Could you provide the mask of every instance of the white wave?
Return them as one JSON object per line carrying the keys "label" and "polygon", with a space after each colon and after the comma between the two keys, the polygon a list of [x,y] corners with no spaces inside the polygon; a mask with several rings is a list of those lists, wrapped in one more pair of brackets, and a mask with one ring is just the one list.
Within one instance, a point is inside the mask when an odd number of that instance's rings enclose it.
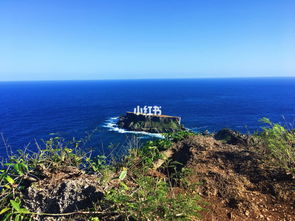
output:
{"label": "white wave", "polygon": [[158,133],[150,133],[143,131],[129,131],[125,129],[119,128],[117,125],[117,123],[119,119],[119,117],[112,117],[107,120],[106,121],[103,125],[103,127],[108,128],[109,131],[112,131],[124,134],[135,134],[144,135],[139,138],[143,138],[145,139],[151,137],[155,137],[163,139],[164,137],[162,134]]}

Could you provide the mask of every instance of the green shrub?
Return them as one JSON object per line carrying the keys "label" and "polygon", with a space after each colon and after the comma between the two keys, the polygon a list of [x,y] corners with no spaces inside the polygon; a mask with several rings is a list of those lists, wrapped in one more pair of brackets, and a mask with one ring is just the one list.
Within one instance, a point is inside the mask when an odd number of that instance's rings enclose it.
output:
{"label": "green shrub", "polygon": [[141,168],[152,168],[154,162],[160,159],[162,159],[163,156],[161,152],[168,149],[172,146],[172,142],[170,140],[166,139],[160,139],[156,140],[150,140],[146,142],[139,148],[132,148],[132,144],[129,150],[129,154],[125,156],[125,159],[123,164],[127,164],[124,166],[128,167],[132,166],[134,167],[135,165]]}
{"label": "green shrub", "polygon": [[29,217],[26,215],[30,213],[26,208],[21,208],[21,201],[19,197],[20,190],[24,188],[24,186],[20,184],[22,183],[22,178],[29,173],[29,166],[25,160],[20,157],[12,156],[9,163],[5,163],[2,170],[0,170],[0,219],[4,221],[7,220],[24,220]]}
{"label": "green shrub", "polygon": [[176,132],[170,133],[168,133],[164,134],[164,137],[169,140],[175,142],[182,140],[190,136],[195,135],[195,133],[190,131],[185,130],[183,131]]}
{"label": "green shrub", "polygon": [[291,171],[295,171],[295,133],[286,129],[286,128],[281,125],[280,124],[271,122],[268,118],[262,118],[260,121],[268,125],[267,127],[262,127],[263,131],[260,135],[269,151],[270,155],[273,159],[275,163]]}
{"label": "green shrub", "polygon": [[21,151],[7,159],[8,162],[2,164],[0,172],[0,220],[30,220],[32,216],[37,214],[33,211],[29,211],[25,208],[22,207],[22,203],[20,199],[21,191],[26,188],[27,183],[23,181],[29,178],[38,180],[38,176],[33,172],[39,169],[37,168],[55,169],[70,166],[85,170],[87,172],[92,173],[103,172],[106,174],[105,170],[110,168],[106,165],[105,156],[97,156],[92,159],[87,155],[91,155],[91,153],[87,154],[79,149],[80,141],[72,140],[74,141],[67,142],[63,139],[59,137],[54,137],[44,142],[44,147],[37,144],[38,150],[37,152],[28,154],[28,153]]}
{"label": "green shrub", "polygon": [[[113,203],[115,206],[114,212],[119,213],[122,219],[131,220],[190,220],[194,217],[197,218],[201,209],[200,205],[200,198],[198,194],[194,193],[194,185],[189,182],[187,178],[191,171],[184,169],[180,172],[176,170],[171,170],[172,172],[166,179],[149,176],[149,172],[153,167],[154,162],[163,157],[161,151],[171,148],[173,144],[172,139],[183,139],[193,133],[189,132],[184,132],[175,134],[175,133],[169,135],[169,138],[148,141],[140,148],[131,148],[128,155],[125,157],[125,161],[120,165],[123,169],[121,173],[128,170],[128,174],[123,181],[123,179],[120,180],[119,188],[112,188],[106,195],[106,200]],[[174,194],[172,182],[177,182],[183,191],[176,194]],[[172,166],[178,162],[169,163],[169,166]]]}
{"label": "green shrub", "polygon": [[[0,220],[29,220],[39,215],[61,216],[70,217],[65,214],[53,214],[37,213],[34,211],[29,211],[23,207],[20,197],[23,189],[28,187],[22,181],[28,177],[35,177],[39,179],[34,171],[40,167],[48,169],[49,171],[69,166],[84,170],[86,173],[95,174],[99,174],[98,178],[106,192],[105,198],[86,211],[79,211],[89,220],[108,220],[114,216],[119,216],[126,219],[151,220],[191,220],[192,217],[197,217],[201,208],[199,205],[199,197],[189,186],[191,185],[185,180],[184,173],[180,173],[175,175],[171,174],[171,178],[166,179],[154,177],[149,174],[154,162],[163,157],[161,151],[169,149],[172,145],[172,141],[168,139],[154,140],[148,141],[142,146],[134,141],[134,148],[130,149],[129,153],[123,161],[108,163],[108,157],[101,155],[94,157],[90,157],[91,153],[87,154],[79,149],[80,142],[75,140],[68,142],[58,137],[56,137],[44,142],[44,147],[42,148],[38,145],[38,152],[29,154],[20,151],[17,155],[10,157],[8,163],[2,165],[3,170],[0,170]],[[173,188],[170,181],[172,177],[182,183],[185,187],[181,193],[174,194]],[[178,138],[186,136],[188,133],[182,133]]]}
{"label": "green shrub", "polygon": [[119,188],[113,189],[106,195],[106,199],[114,203],[116,212],[120,214],[124,219],[129,220],[191,220],[192,217],[196,217],[199,215],[199,211],[202,209],[199,205],[199,201],[200,199],[198,195],[191,192],[187,192],[174,194],[173,191],[166,182],[158,178],[151,177],[146,175],[140,175],[139,176],[134,180],[136,187],[131,189],[125,184]]}
{"label": "green shrub", "polygon": [[161,151],[169,149],[172,145],[172,142],[170,140],[166,139],[159,139],[157,140],[153,140],[147,141],[143,148],[152,147],[150,146],[155,146]]}

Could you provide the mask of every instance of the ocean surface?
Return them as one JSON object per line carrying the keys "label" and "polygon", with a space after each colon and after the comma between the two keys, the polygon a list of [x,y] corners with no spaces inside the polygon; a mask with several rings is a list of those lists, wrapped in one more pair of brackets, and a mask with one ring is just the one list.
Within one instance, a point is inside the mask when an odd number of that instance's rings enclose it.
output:
{"label": "ocean surface", "polygon": [[[115,124],[117,117],[139,105],[157,105],[162,107],[163,114],[181,116],[183,125],[194,131],[201,132],[207,130],[214,132],[226,127],[246,133],[252,133],[259,129],[262,125],[258,120],[263,117],[267,117],[276,122],[281,122],[290,126],[294,125],[295,115],[295,78],[241,78],[239,79],[197,79],[175,80],[115,80],[93,81],[21,82],[0,82],[0,130],[6,142],[14,150],[24,148],[29,144],[31,149],[35,148],[35,140],[48,139],[51,133],[69,139],[73,137],[84,138],[89,134],[89,145],[96,149],[106,149],[111,144],[119,146],[124,145],[132,133],[124,130],[118,129]],[[0,142],[0,155],[6,155],[6,149],[1,137]],[[134,134],[143,139],[157,136],[144,133]]]}

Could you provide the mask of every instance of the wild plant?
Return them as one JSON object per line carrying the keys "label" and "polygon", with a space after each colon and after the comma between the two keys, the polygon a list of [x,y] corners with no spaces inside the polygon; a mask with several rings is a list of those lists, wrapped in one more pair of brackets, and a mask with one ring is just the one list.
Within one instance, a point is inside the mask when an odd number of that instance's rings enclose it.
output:
{"label": "wild plant", "polygon": [[272,158],[274,163],[290,171],[295,171],[295,134],[294,130],[288,130],[280,124],[271,122],[268,118],[262,118],[260,121],[268,125],[262,128],[263,130],[260,135],[261,139],[262,138],[271,158]]}

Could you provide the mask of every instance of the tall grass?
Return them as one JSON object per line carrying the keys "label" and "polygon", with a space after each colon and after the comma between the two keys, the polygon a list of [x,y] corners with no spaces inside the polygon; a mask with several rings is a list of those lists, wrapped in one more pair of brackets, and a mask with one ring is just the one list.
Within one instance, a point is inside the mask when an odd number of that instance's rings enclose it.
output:
{"label": "tall grass", "polygon": [[271,122],[268,118],[262,118],[260,121],[267,125],[262,128],[263,130],[260,135],[263,140],[266,147],[271,158],[273,163],[286,169],[295,172],[295,131],[293,130],[287,129],[279,123],[275,123]]}
{"label": "tall grass", "polygon": [[[72,141],[68,142],[59,137],[54,137],[44,142],[44,146],[38,146],[38,151],[34,153],[20,151],[16,154],[9,157],[9,162],[4,163],[0,172],[0,220],[28,220],[37,218],[45,215],[55,217],[60,217],[79,216],[83,220],[108,220],[116,218],[123,220],[189,220],[199,215],[199,211],[203,208],[199,207],[200,197],[189,188],[185,189],[180,193],[174,195],[174,187],[170,185],[169,177],[159,177],[151,175],[154,162],[162,157],[161,151],[171,147],[173,138],[181,139],[186,136],[184,133],[167,136],[170,137],[163,140],[155,140],[142,143],[136,138],[130,139],[126,148],[130,150],[121,161],[111,161],[109,157],[104,155],[92,156],[92,152],[84,152],[80,147],[81,141],[73,139]],[[24,189],[28,187],[28,182],[23,182],[30,180],[30,185],[43,178],[36,175],[35,171],[41,168],[47,168],[49,172],[53,169],[68,167],[74,167],[85,172],[87,174],[98,175],[97,178],[100,182],[101,187],[105,190],[103,199],[94,203],[93,208],[81,211],[75,211],[65,214],[36,213],[25,208],[21,199],[21,194]]]}

